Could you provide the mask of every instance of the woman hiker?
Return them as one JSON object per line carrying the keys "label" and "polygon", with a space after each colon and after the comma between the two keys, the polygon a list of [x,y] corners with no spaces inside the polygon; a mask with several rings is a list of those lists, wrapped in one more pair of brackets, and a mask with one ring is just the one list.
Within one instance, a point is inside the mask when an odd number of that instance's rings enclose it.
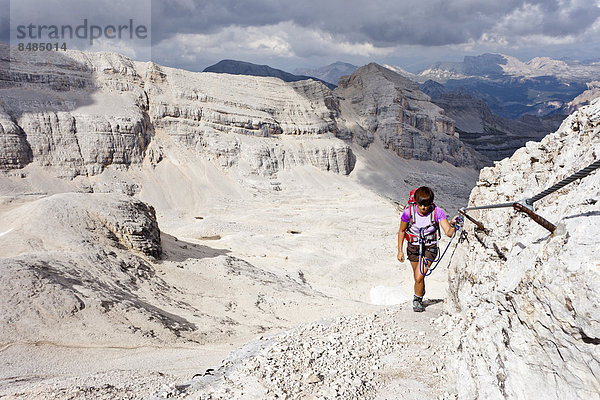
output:
{"label": "woman hiker", "polygon": [[[445,211],[434,205],[434,192],[428,187],[422,186],[414,192],[414,202],[410,201],[403,211],[398,237],[398,253],[397,257],[400,262],[404,262],[403,245],[405,238],[408,242],[407,249],[407,257],[413,268],[414,286],[413,310],[421,313],[424,309],[422,302],[425,291],[425,284],[423,274],[427,272],[429,267],[438,254],[438,240],[439,224],[443,229],[446,235],[450,237],[455,233],[456,215],[449,224]],[[422,241],[424,262],[422,273],[419,265],[421,244]]]}

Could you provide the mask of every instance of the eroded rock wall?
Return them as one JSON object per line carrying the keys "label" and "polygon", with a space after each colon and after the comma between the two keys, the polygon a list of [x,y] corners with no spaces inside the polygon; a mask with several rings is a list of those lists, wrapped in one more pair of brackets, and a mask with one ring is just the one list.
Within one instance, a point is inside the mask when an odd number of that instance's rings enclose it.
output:
{"label": "eroded rock wall", "polygon": [[[539,398],[550,399],[585,399],[600,398],[600,275],[599,253],[600,199],[600,171],[595,172],[534,203],[536,211],[558,226],[553,235],[527,217],[523,218],[510,208],[469,212],[492,232],[488,235],[475,230],[473,225],[467,222],[465,240],[458,248],[450,266],[448,304],[451,349],[449,361],[454,367],[459,397],[465,399]],[[470,198],[470,205],[488,205],[532,197],[564,178],[598,160],[600,152],[600,98],[567,118],[558,131],[539,142],[530,142],[511,157],[481,171],[479,181]]]}
{"label": "eroded rock wall", "polygon": [[0,60],[0,65],[2,84],[0,90],[0,141],[7,145],[0,147],[0,169],[20,168],[32,162],[52,168],[57,176],[72,177],[79,175],[95,175],[102,172],[107,165],[127,166],[133,163],[141,163],[152,133],[150,122],[147,116],[141,80],[135,71],[132,61],[122,56],[109,53],[102,54],[71,52],[67,54],[50,52],[42,59],[23,53],[13,52],[16,58]]}
{"label": "eroded rock wall", "polygon": [[417,84],[388,69],[377,64],[372,63],[360,68],[351,75],[340,79],[338,88],[334,91],[340,100],[339,135],[345,138],[351,137],[355,142],[364,147],[378,141],[401,157],[409,159],[430,160],[441,162],[446,161],[454,165],[472,167],[483,164],[483,158],[475,152],[469,151],[455,135],[454,121],[444,114],[444,110],[432,103],[427,95],[420,91]]}
{"label": "eroded rock wall", "polygon": [[[146,156],[155,164],[166,156],[159,148],[148,148],[157,134],[169,138],[168,142],[204,157],[216,160],[221,166],[232,167],[241,163],[254,169],[243,172],[269,175],[287,166],[307,163],[322,169],[347,174],[353,169],[353,156],[349,146],[336,137],[337,128],[335,119],[339,111],[332,92],[325,85],[310,80],[290,83],[270,78],[191,72],[158,66],[152,63],[138,63],[115,53],[86,53],[70,51],[42,56],[13,52],[12,58],[0,60],[0,144],[0,169],[20,169],[31,162],[54,170],[55,175],[72,178],[78,175],[97,175],[110,165],[119,168],[142,163]],[[267,139],[263,145],[257,147],[254,141],[244,139],[251,136]],[[296,137],[296,142],[277,142],[281,136]]]}
{"label": "eroded rock wall", "polygon": [[490,159],[490,166],[493,161],[509,157],[519,148],[523,147],[528,141],[539,141],[548,134],[556,131],[564,119],[564,115],[556,115],[542,118],[532,115],[524,116],[517,120],[510,120],[493,114],[488,106],[483,100],[475,98],[467,94],[446,93],[431,101],[445,110],[447,116],[455,121],[456,129],[462,142],[467,144]]}

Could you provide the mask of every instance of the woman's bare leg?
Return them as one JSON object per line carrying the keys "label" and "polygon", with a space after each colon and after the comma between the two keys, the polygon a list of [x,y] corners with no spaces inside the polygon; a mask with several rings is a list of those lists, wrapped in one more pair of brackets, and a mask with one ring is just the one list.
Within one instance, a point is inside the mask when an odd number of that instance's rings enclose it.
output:
{"label": "woman's bare leg", "polygon": [[[410,261],[413,271],[415,284],[414,282],[414,294],[419,297],[423,297],[425,293],[425,278],[421,272],[419,266],[419,262],[414,262]],[[432,262],[427,262],[423,268],[423,272],[426,274],[431,263]]]}

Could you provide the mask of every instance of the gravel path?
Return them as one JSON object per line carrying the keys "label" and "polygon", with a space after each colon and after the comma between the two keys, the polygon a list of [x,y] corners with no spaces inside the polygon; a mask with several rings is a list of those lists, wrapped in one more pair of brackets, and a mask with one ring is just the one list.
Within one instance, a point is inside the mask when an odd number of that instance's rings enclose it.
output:
{"label": "gravel path", "polygon": [[414,313],[409,304],[390,307],[367,315],[354,315],[302,325],[290,331],[274,336],[258,339],[231,353],[219,368],[201,373],[186,383],[174,385],[157,394],[152,398],[219,399],[330,399],[334,398],[351,399],[447,399],[455,397],[446,391],[447,379],[444,363],[445,346],[441,314],[443,304],[441,300],[426,301],[427,309],[425,313]]}

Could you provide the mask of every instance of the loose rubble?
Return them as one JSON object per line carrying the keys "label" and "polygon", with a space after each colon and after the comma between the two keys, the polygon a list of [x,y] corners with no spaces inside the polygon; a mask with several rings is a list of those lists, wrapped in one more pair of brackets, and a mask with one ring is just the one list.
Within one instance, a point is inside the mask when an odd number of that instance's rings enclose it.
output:
{"label": "loose rubble", "polygon": [[[445,350],[443,336],[447,333],[440,330],[436,319],[424,313],[416,326],[422,329],[418,331],[407,321],[415,316],[408,304],[381,310],[371,314],[347,316],[303,325],[280,335],[258,339],[233,352],[216,371],[209,370],[186,383],[158,393],[154,398],[178,398],[211,400],[222,399],[272,398],[343,399],[383,399],[392,394],[394,398],[418,398],[423,395],[429,398],[453,398],[446,390],[446,370],[439,354]],[[439,315],[441,304],[430,304],[430,314]]]}

